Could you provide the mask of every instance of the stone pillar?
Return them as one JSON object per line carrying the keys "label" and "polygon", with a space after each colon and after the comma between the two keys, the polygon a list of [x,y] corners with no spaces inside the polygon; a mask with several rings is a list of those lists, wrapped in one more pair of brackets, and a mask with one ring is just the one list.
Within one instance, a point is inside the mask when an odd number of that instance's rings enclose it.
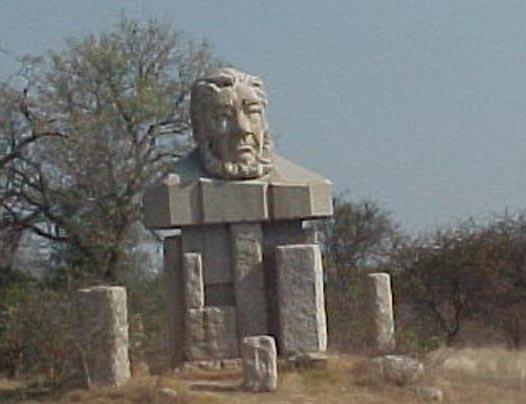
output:
{"label": "stone pillar", "polygon": [[323,276],[321,254],[318,244],[290,245],[276,247],[277,284],[279,307],[279,326],[280,351],[286,355],[301,352],[317,352],[326,350],[327,342],[326,316],[324,303]]}
{"label": "stone pillar", "polygon": [[230,228],[235,297],[238,326],[238,332],[240,341],[246,336],[262,335],[267,334],[267,310],[262,250],[262,229],[260,223],[252,224],[245,223],[243,224],[232,224]]}
{"label": "stone pillar", "polygon": [[131,377],[128,350],[129,346],[126,298],[126,289],[122,287],[97,286],[91,288],[77,290],[77,302],[79,310],[79,335],[84,372],[88,371],[91,384],[106,385],[119,386]]}
{"label": "stone pillar", "polygon": [[277,278],[275,250],[277,246],[303,244],[316,244],[316,235],[314,229],[310,228],[303,228],[301,220],[282,220],[263,223],[263,261],[266,284],[266,295],[268,319],[268,334],[274,336],[276,339],[278,351],[280,350],[279,331],[279,306],[277,288]]}
{"label": "stone pillar", "polygon": [[368,333],[366,341],[370,348],[377,354],[384,354],[392,352],[395,348],[394,327],[394,320],[390,276],[386,273],[375,273],[366,275],[365,279],[366,285],[366,299],[367,315],[366,320],[368,323],[366,327]]}
{"label": "stone pillar", "polygon": [[245,337],[242,342],[241,352],[243,363],[243,373],[244,377],[243,386],[246,390],[257,392],[274,391],[277,387],[277,354],[275,341],[273,337],[269,336],[255,336],[251,337]]}
{"label": "stone pillar", "polygon": [[164,241],[164,269],[168,284],[168,291],[167,314],[169,330],[169,336],[168,340],[171,366],[176,367],[184,361],[185,325],[185,296],[184,279],[182,257],[182,236],[168,237]]}
{"label": "stone pillar", "polygon": [[194,308],[200,308],[204,307],[204,291],[203,274],[201,254],[197,253],[185,253],[183,257],[183,268],[185,280],[185,306],[187,309]]}

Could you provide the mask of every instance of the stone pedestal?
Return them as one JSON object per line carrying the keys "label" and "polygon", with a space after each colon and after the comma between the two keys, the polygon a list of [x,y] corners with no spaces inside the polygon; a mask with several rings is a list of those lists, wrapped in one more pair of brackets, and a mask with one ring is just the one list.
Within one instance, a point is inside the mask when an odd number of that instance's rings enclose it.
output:
{"label": "stone pedestal", "polygon": [[131,377],[128,350],[129,346],[126,298],[126,289],[122,287],[97,286],[91,288],[77,290],[77,301],[79,312],[79,340],[82,351],[82,365],[89,374],[89,378],[92,384],[104,386],[105,385],[119,386]]}
{"label": "stone pedestal", "polygon": [[280,351],[285,354],[294,354],[300,352],[325,352],[327,344],[326,321],[323,287],[323,274],[320,248],[316,245],[289,245],[276,248],[277,287],[278,291],[280,333],[279,338]]}
{"label": "stone pedestal", "polygon": [[243,387],[250,391],[257,392],[274,391],[277,387],[277,356],[275,340],[270,336],[255,336],[244,338],[242,342],[241,351],[243,363],[243,377],[244,375]]}
{"label": "stone pedestal", "polygon": [[366,328],[367,330],[367,337],[366,341],[372,351],[378,354],[386,354],[392,352],[395,348],[394,325],[394,320],[392,298],[390,276],[385,273],[368,274],[365,278],[367,322]]}

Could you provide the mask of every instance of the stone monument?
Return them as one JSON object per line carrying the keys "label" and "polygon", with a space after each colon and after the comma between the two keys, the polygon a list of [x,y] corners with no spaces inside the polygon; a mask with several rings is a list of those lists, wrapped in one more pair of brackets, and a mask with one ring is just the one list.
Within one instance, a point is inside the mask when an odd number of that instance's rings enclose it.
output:
{"label": "stone monument", "polygon": [[173,170],[161,183],[148,189],[144,197],[145,220],[148,227],[154,229],[179,229],[181,234],[164,240],[165,268],[170,284],[170,315],[174,364],[184,361],[205,361],[240,357],[240,346],[245,337],[269,335],[275,336],[279,353],[324,351],[326,347],[326,329],[321,258],[314,230],[307,225],[309,221],[332,216],[331,182],[275,154],[265,115],[267,100],[260,78],[229,68],[222,68],[195,81],[191,94],[191,117],[196,149],[175,163]]}

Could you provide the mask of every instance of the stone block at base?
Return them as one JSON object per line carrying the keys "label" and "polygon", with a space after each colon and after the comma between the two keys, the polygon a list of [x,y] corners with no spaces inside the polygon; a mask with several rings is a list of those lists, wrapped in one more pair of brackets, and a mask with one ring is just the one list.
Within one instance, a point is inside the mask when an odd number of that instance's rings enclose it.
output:
{"label": "stone block at base", "polygon": [[185,356],[187,361],[203,361],[230,358],[235,358],[239,356],[236,321],[235,308],[230,306],[223,307],[206,307],[198,309],[188,309],[186,315],[186,324],[185,328],[186,336],[186,345]]}
{"label": "stone block at base", "polygon": [[242,342],[241,348],[241,352],[243,364],[243,387],[247,390],[255,392],[263,392],[274,391],[277,387],[277,354],[275,341],[273,337],[269,336],[255,336],[251,337],[245,337]]}

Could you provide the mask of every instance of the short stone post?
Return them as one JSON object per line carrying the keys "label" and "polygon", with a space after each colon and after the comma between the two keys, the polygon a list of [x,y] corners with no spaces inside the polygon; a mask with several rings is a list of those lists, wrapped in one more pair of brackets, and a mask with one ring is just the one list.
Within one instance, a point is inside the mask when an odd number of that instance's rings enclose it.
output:
{"label": "short stone post", "polygon": [[241,352],[243,364],[243,373],[244,377],[243,386],[247,390],[255,392],[266,392],[276,390],[278,377],[277,372],[277,352],[274,338],[270,336],[254,336],[252,337],[245,337],[242,341]]}
{"label": "short stone post", "polygon": [[367,340],[369,347],[373,350],[375,354],[386,354],[391,352],[395,349],[394,320],[391,285],[389,273],[373,273],[365,276],[367,316],[367,327],[368,331]]}
{"label": "short stone post", "polygon": [[122,287],[99,286],[77,290],[77,301],[79,312],[79,346],[81,350],[83,372],[88,385],[92,384],[102,386],[119,386],[131,377],[128,353],[129,345],[127,315],[126,288]]}
{"label": "short stone post", "polygon": [[318,245],[310,244],[280,246],[276,248],[277,285],[279,308],[279,340],[280,352],[286,355],[304,352],[325,352],[327,345],[326,317],[324,301],[323,276],[321,253]]}

